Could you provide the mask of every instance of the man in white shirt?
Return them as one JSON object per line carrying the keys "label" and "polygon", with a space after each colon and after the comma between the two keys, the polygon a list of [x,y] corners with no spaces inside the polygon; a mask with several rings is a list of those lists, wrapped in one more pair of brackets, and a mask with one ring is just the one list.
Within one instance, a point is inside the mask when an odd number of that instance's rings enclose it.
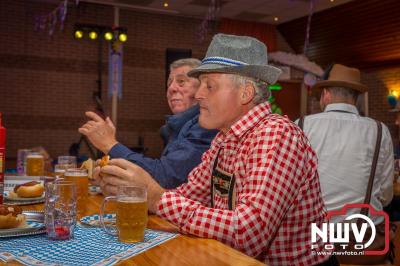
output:
{"label": "man in white shirt", "polygon": [[[312,89],[321,93],[320,102],[322,113],[311,115],[304,118],[302,127],[318,157],[318,169],[323,197],[328,211],[341,210],[345,204],[354,203],[363,203],[365,198],[371,169],[377,136],[377,126],[375,120],[365,117],[361,117],[355,105],[358,94],[368,91],[367,87],[360,83],[360,70],[336,64],[327,71],[325,80],[316,83]],[[376,210],[381,211],[383,207],[389,204],[393,196],[393,172],[394,164],[393,145],[388,128],[382,124],[382,138],[370,203]],[[378,224],[383,221],[383,217],[372,217],[373,223]],[[344,217],[337,216],[332,218],[330,222],[340,222]],[[360,212],[354,209],[347,212],[347,215]],[[299,124],[299,120],[295,122]]]}

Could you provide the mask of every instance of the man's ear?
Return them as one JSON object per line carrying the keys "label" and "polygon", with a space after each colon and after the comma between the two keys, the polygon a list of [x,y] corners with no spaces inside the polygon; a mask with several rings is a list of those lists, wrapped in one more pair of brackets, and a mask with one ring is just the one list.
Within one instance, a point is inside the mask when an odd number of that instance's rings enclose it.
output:
{"label": "man's ear", "polygon": [[254,86],[250,83],[246,83],[242,88],[240,94],[240,101],[242,105],[245,105],[249,103],[254,99],[255,95],[255,90]]}
{"label": "man's ear", "polygon": [[332,100],[332,95],[331,91],[327,90],[329,89],[324,88],[323,93],[324,91],[324,96],[326,100],[326,101],[330,103]]}

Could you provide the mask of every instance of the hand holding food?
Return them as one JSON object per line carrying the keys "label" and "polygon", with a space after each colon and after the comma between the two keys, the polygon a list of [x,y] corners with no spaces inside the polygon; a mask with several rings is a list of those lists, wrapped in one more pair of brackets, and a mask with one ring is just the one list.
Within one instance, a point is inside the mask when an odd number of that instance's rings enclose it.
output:
{"label": "hand holding food", "polygon": [[106,156],[103,156],[99,164],[101,166],[99,167],[103,167],[105,166],[109,163],[110,157],[109,155],[104,155]]}

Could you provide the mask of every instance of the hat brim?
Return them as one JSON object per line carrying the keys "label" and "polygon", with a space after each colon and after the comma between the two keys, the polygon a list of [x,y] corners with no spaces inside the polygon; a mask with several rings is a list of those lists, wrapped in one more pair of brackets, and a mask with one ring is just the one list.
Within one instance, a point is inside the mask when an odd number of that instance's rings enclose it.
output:
{"label": "hat brim", "polygon": [[321,91],[323,88],[332,87],[340,87],[349,88],[357,91],[363,93],[368,91],[368,87],[360,83],[356,83],[343,81],[325,80],[324,81],[320,81],[315,84],[312,88],[313,93],[317,93]]}
{"label": "hat brim", "polygon": [[232,66],[228,66],[216,64],[204,64],[190,71],[187,75],[190,77],[194,77],[198,78],[200,74],[209,73],[221,73],[236,74],[252,78],[266,82],[269,84],[273,84],[277,81],[279,76],[282,72],[280,69],[272,66],[264,65],[252,65]]}

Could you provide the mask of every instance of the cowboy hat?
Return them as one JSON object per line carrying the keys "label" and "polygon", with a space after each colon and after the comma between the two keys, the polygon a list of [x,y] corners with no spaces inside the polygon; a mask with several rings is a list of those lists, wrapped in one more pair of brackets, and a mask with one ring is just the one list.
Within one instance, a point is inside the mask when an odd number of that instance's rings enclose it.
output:
{"label": "cowboy hat", "polygon": [[340,87],[349,88],[357,91],[362,93],[368,91],[368,87],[360,83],[360,72],[357,68],[352,68],[339,64],[335,64],[328,68],[324,75],[324,80],[318,82],[311,88],[315,92],[324,88],[331,87]]}
{"label": "cowboy hat", "polygon": [[248,77],[271,84],[275,83],[281,73],[281,70],[268,64],[267,55],[267,47],[260,41],[254,38],[246,36],[239,36],[223,34],[216,34],[213,38],[209,46],[205,57],[202,61],[202,64],[188,73],[188,76],[193,77],[197,77],[201,74],[206,73],[225,73],[236,74]]}

